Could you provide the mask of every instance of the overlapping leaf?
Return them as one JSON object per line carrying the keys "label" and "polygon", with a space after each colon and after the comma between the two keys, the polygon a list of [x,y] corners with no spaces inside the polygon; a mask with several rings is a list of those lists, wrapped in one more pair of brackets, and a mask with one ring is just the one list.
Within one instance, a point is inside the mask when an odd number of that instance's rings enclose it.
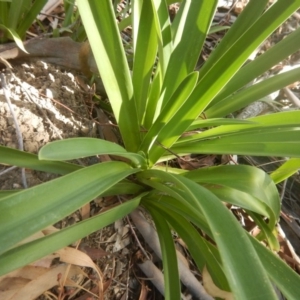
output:
{"label": "overlapping leaf", "polygon": [[78,4],[84,26],[89,29],[87,33],[93,53],[96,53],[95,58],[99,72],[102,77],[103,83],[113,109],[125,146],[128,151],[136,151],[140,142],[140,131],[138,119],[136,103],[134,102],[133,85],[127,61],[114,15],[112,4],[111,0],[105,0],[101,1],[79,1]]}
{"label": "overlapping leaf", "polygon": [[135,209],[139,205],[140,197],[134,199],[102,213],[98,215],[74,225],[70,226],[50,235],[17,247],[6,252],[0,256],[0,262],[1,266],[0,271],[0,276],[25,265],[37,260],[82,238],[108,225],[125,216]]}
{"label": "overlapping leaf", "polygon": [[70,139],[55,141],[46,145],[40,150],[39,155],[39,159],[44,160],[70,160],[89,156],[106,154],[110,155],[114,155],[126,158],[132,161],[136,166],[141,167],[146,167],[146,160],[142,155],[134,153],[127,152],[124,148],[117,144],[107,141],[99,139],[89,138],[73,138]]}
{"label": "overlapping leaf", "polygon": [[104,192],[127,176],[137,171],[124,163],[120,162],[107,162],[88,167],[35,187],[24,190],[1,199],[0,204],[0,242],[1,246],[0,253],[4,252],[19,242],[37,231],[42,229],[57,222],[97,196]]}
{"label": "overlapping leaf", "polygon": [[[186,201],[193,205],[197,209],[201,211],[210,227],[212,235],[218,247],[225,273],[226,273],[228,282],[232,292],[237,299],[247,299],[253,297],[260,299],[277,299],[271,284],[260,260],[250,242],[246,232],[242,229],[236,220],[218,198],[208,191],[192,181],[186,178],[172,175],[168,173],[157,170],[143,171],[139,176],[144,178],[158,178],[174,186],[175,190],[180,190],[184,192]],[[245,261],[244,251],[250,254]],[[260,284],[264,281],[264,285]]]}

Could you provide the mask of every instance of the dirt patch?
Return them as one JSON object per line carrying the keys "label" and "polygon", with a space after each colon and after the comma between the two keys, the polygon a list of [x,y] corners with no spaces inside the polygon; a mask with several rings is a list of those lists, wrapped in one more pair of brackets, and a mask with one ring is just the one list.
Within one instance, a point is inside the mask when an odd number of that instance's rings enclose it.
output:
{"label": "dirt patch", "polygon": [[[14,67],[13,72],[14,76],[7,80],[7,84],[10,94],[10,100],[20,128],[24,145],[24,151],[32,153],[37,153],[41,147],[51,141],[68,138],[81,136],[90,137],[97,137],[96,125],[91,118],[89,110],[86,104],[90,96],[82,91],[78,85],[74,74],[58,67],[41,62],[37,62],[33,64],[23,64]],[[0,145],[19,149],[18,141],[16,133],[16,129],[10,109],[1,89],[0,94]],[[16,169],[0,177],[0,189],[13,189],[22,188],[20,172]],[[27,171],[26,175],[29,187],[37,184],[50,178],[48,174],[41,177],[41,172]],[[7,166],[1,166],[0,172],[4,170]]]}

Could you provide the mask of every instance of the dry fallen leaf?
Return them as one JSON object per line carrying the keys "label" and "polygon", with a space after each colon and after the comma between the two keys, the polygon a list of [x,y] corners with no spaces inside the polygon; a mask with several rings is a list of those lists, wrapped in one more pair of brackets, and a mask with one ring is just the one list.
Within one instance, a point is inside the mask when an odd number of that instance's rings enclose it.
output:
{"label": "dry fallen leaf", "polygon": [[98,275],[100,280],[102,279],[102,273],[98,266],[97,266],[87,254],[81,251],[74,248],[69,247],[65,247],[65,248],[59,250],[55,252],[59,255],[60,259],[60,261],[67,263],[76,265],[84,267],[88,267],[92,268],[96,271]]}
{"label": "dry fallen leaf", "polygon": [[[28,266],[27,266],[18,270],[14,272],[14,275],[10,273],[5,276],[5,278],[2,277],[0,283],[0,299],[11,300],[30,300],[35,299],[46,291],[59,284],[59,279],[67,270],[67,264],[62,264],[48,269],[45,268]],[[68,273],[68,278],[76,276],[81,270],[80,268],[73,266]],[[19,277],[9,277],[11,276],[21,276]]]}

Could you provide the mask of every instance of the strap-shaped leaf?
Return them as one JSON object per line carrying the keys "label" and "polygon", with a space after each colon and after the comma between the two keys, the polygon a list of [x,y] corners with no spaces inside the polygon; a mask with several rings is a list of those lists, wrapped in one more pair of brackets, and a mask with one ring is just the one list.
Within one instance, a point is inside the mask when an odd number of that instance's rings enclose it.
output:
{"label": "strap-shaped leaf", "polygon": [[173,48],[171,28],[171,24],[169,16],[168,8],[166,2],[163,0],[152,0],[155,9],[158,14],[154,16],[157,18],[157,24],[156,28],[159,41],[158,45],[159,57],[159,63],[161,72],[163,77],[164,77],[166,70]]}
{"label": "strap-shaped leaf", "polygon": [[168,9],[165,0],[152,0],[152,2],[156,12],[154,15],[156,22],[156,31],[158,42],[158,57],[159,57],[154,77],[150,87],[143,125],[148,129],[152,124],[155,113],[161,109],[161,100],[159,106],[158,103],[161,91],[162,82],[165,75],[166,71],[173,49],[172,37],[171,30],[171,26]]}
{"label": "strap-shaped leaf", "polygon": [[279,242],[277,238],[277,229],[272,226],[271,226],[265,222],[262,216],[258,214],[252,212],[246,211],[249,215],[254,221],[257,224],[261,231],[260,232],[256,237],[259,240],[266,240],[270,249],[277,252],[280,250],[280,246]]}
{"label": "strap-shaped leaf", "polygon": [[[199,269],[202,270],[205,265],[207,265],[216,283],[218,283],[223,289],[228,289],[228,283],[225,276],[220,263],[220,259],[219,254],[217,249],[203,238],[201,236],[195,227],[188,222],[189,218],[187,217],[184,218],[181,213],[177,213],[168,207],[164,206],[161,201],[166,196],[162,196],[158,201],[158,198],[148,197],[142,199],[142,204],[151,212],[149,207],[153,207],[162,214],[164,218],[180,236],[187,246],[189,250]],[[176,207],[176,199],[173,198],[173,203]]]}
{"label": "strap-shaped leaf", "polygon": [[140,197],[138,197],[130,201],[124,203],[100,214],[76,224],[63,229],[57,232],[40,239],[33,241],[17,247],[6,252],[0,256],[0,276],[35,261],[84,237],[106,226],[127,215],[139,205]]}
{"label": "strap-shaped leaf", "polygon": [[20,49],[26,53],[28,53],[24,47],[22,40],[17,32],[13,29],[7,27],[1,24],[0,25],[1,30],[5,32],[6,30],[9,34],[14,40],[16,44]]}
{"label": "strap-shaped leaf", "polygon": [[112,1],[108,0],[98,1],[85,1],[78,2],[81,17],[85,27],[90,44],[94,54],[98,69],[102,78],[103,83],[113,109],[114,115],[118,123],[125,146],[126,150],[135,152],[140,142],[140,136],[137,111],[133,95],[133,89],[130,72],[113,11]]}
{"label": "strap-shaped leaf", "polygon": [[[229,211],[216,196],[199,185],[189,179],[156,170],[148,170],[140,174],[143,176],[162,179],[170,185],[174,185],[185,193],[185,197],[187,202],[193,203],[196,209],[200,210],[205,217],[210,227],[213,238],[217,244],[222,261],[224,269],[230,288],[236,299],[277,299],[269,279],[256,252],[250,242],[247,233],[241,227],[237,221]],[[247,252],[247,258],[244,257]]]}
{"label": "strap-shaped leaf", "polygon": [[272,281],[280,290],[287,299],[298,299],[300,292],[300,282],[299,275],[293,270],[282,260],[272,252],[261,244],[261,243],[254,238],[250,236],[249,237],[250,240],[261,260],[262,264]]}
{"label": "strap-shaped leaf", "polygon": [[154,10],[151,0],[147,1],[138,1],[133,1],[133,14],[134,48],[134,53],[133,72],[132,79],[134,91],[134,95],[138,116],[139,122],[141,125],[144,118],[149,86],[153,70],[153,66],[155,61],[158,47],[158,42]]}
{"label": "strap-shaped leaf", "polygon": [[[206,232],[210,232],[209,227],[202,213],[194,210],[193,206],[185,201],[184,195],[181,195],[179,191],[176,191],[164,184],[156,181],[143,178],[145,175],[144,171],[139,178],[141,182],[148,186],[152,187],[157,190],[151,193],[150,192],[150,196],[154,196],[161,200],[161,201],[165,206],[170,208],[178,213],[180,213],[187,218],[192,221],[197,222],[194,224],[200,224],[202,229]],[[162,192],[167,195],[171,195],[173,198],[167,196],[163,197],[157,192],[158,191]],[[172,201],[173,199],[177,199],[176,206]]]}
{"label": "strap-shaped leaf", "polygon": [[181,143],[171,148],[171,151],[180,154],[189,153],[204,154],[234,154],[260,156],[277,156],[300,157],[300,128],[291,126],[290,128],[286,127],[279,126],[271,128],[265,127],[255,128],[251,130],[241,130],[238,132],[233,133],[229,135],[222,135],[218,138],[215,138],[188,143]]}
{"label": "strap-shaped leaf", "polygon": [[6,251],[17,243],[36,232],[60,220],[104,192],[129,175],[137,172],[127,164],[120,162],[106,162],[81,169],[54,180],[19,192],[3,198],[0,202],[0,245],[1,243],[0,254]]}
{"label": "strap-shaped leaf", "polygon": [[213,118],[218,117],[225,116],[242,108],[254,102],[255,101],[259,100],[275,91],[279,90],[288,85],[298,80],[300,76],[300,68],[296,68],[296,69],[277,75],[263,81],[243,90],[220,101],[214,105],[210,106],[205,112],[205,116],[208,118]]}
{"label": "strap-shaped leaf", "polygon": [[263,0],[258,2],[256,1],[250,1],[243,10],[237,19],[232,25],[230,29],[222,39],[219,44],[210,55],[209,57],[201,69],[201,74],[202,76],[208,72],[215,64],[219,60],[220,60],[225,53],[230,50],[230,49],[236,42],[255,22],[260,17],[268,2],[268,0]]}
{"label": "strap-shaped leaf", "polygon": [[275,65],[279,63],[287,57],[297,51],[300,47],[300,28],[291,33],[270,49],[258,57],[253,61],[247,64],[240,69],[228,83],[224,89],[216,97],[212,102],[212,104],[218,103],[220,101],[241,88],[262,74],[268,71]]}
{"label": "strap-shaped leaf", "polygon": [[58,174],[63,175],[78,170],[82,168],[81,166],[69,163],[64,162],[48,161],[40,161],[37,155],[25,152],[15,149],[5,147],[0,145],[0,163],[11,165],[41,171]]}
{"label": "strap-shaped leaf", "polygon": [[181,299],[179,275],[177,262],[177,258],[174,244],[173,240],[168,223],[166,221],[160,213],[160,211],[154,210],[152,206],[148,207],[148,208],[154,221],[156,226],[161,248],[164,272],[165,299]]}
{"label": "strap-shaped leaf", "polygon": [[[225,51],[221,53],[220,57],[216,60],[212,61],[211,66],[207,67],[204,64],[199,73],[199,82],[189,99],[190,107],[188,113],[191,119],[196,119],[209,104],[213,99],[226,85],[234,75],[243,65],[255,49],[287,18],[300,6],[300,2],[292,0],[279,0],[266,11],[260,18],[233,43],[227,46]],[[255,10],[255,5],[251,7]]]}
{"label": "strap-shaped leaf", "polygon": [[295,173],[300,169],[300,159],[298,158],[291,158],[283,164],[271,174],[271,177],[276,184],[279,183],[284,180],[291,176]]}
{"label": "strap-shaped leaf", "polygon": [[280,215],[280,200],[276,186],[268,175],[260,169],[251,166],[241,165],[226,165],[207,168],[203,168],[183,173],[182,176],[186,177],[195,182],[203,184],[208,183],[207,188],[217,195],[222,200],[236,205],[245,209],[250,210],[262,215],[266,216],[271,219],[271,227],[274,227]]}
{"label": "strap-shaped leaf", "polygon": [[[17,26],[17,31],[21,37],[22,38],[24,37],[26,32],[28,29],[32,24],[41,10],[44,6],[46,4],[47,0],[40,0],[42,1],[37,1],[31,2],[27,1],[27,5],[25,3],[25,10],[23,6],[23,11],[21,11],[21,15],[23,15],[22,21]],[[15,13],[15,9],[11,7],[10,12],[12,12],[13,16],[10,16],[9,19],[11,19],[15,18],[16,20],[20,20],[20,14],[18,17]],[[14,0],[11,2],[15,2],[17,6],[22,7],[22,2],[21,4],[19,0]],[[28,4],[32,4],[29,6]]]}
{"label": "strap-shaped leaf", "polygon": [[88,156],[108,154],[109,155],[114,155],[122,157],[129,159],[137,166],[141,166],[145,167],[146,163],[145,158],[139,154],[127,152],[125,149],[117,144],[104,140],[92,138],[70,138],[72,139],[61,140],[55,141],[48,144],[41,148],[39,152],[39,159],[46,160],[70,160]]}
{"label": "strap-shaped leaf", "polygon": [[194,70],[207,34],[209,30],[215,11],[216,6],[218,1],[214,0],[205,0],[201,1],[183,1],[172,25],[173,39],[173,49],[167,69],[162,89],[162,107],[169,101],[170,97],[187,75]]}
{"label": "strap-shaped leaf", "polygon": [[227,118],[211,118],[209,119],[196,119],[189,127],[187,131],[191,131],[196,129],[205,128],[213,126],[227,125],[244,124],[254,124],[256,123],[248,120],[235,119]]}
{"label": "strap-shaped leaf", "polygon": [[[154,143],[157,141],[157,140],[167,146],[173,143],[173,139],[177,137],[173,135],[172,136],[170,131],[173,126],[169,122],[176,120],[182,120],[177,116],[182,113],[182,107],[188,97],[191,93],[197,81],[198,76],[198,72],[193,72],[183,80],[176,91],[172,96],[171,99],[160,113],[157,118],[154,124],[150,128],[142,142],[140,149],[146,153],[148,153],[150,149],[149,159],[154,162],[156,157],[152,158],[152,152],[156,150],[156,151],[160,153],[164,152],[160,145]],[[159,156],[160,154],[156,154],[155,157]],[[184,126],[181,130],[185,130]]]}
{"label": "strap-shaped leaf", "polygon": [[176,142],[176,146],[182,144],[215,138],[220,138],[220,136],[235,134],[240,131],[243,131],[243,133],[256,131],[257,130],[262,129],[264,130],[280,128],[287,128],[298,127],[299,125],[300,111],[288,111],[284,112],[269,114],[247,119],[250,123],[239,124],[219,126],[205,131],[203,132],[183,137]]}

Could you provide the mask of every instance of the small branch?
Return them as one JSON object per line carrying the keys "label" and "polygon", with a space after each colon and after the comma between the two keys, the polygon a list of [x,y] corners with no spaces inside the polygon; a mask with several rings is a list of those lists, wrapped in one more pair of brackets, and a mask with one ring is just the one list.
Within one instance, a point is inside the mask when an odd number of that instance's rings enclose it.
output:
{"label": "small branch", "polygon": [[4,175],[9,172],[17,168],[16,166],[11,166],[13,167],[9,167],[9,168],[4,170],[0,172],[0,176]]}
{"label": "small branch", "polygon": [[291,90],[287,87],[286,87],[284,88],[283,89],[283,90],[285,94],[289,101],[293,103],[296,107],[300,107],[300,101]]}
{"label": "small branch", "polygon": [[[145,240],[159,258],[162,259],[162,255],[159,241],[158,236],[155,229],[149,224],[140,211],[136,210],[129,214],[131,218],[136,227],[142,235]],[[207,294],[204,288],[185,264],[182,260],[178,254],[177,254],[179,274],[180,274],[180,278],[182,282],[196,299],[207,300],[214,300],[211,296]]]}
{"label": "small branch", "polygon": [[[14,110],[12,104],[10,100],[10,95],[8,87],[7,89],[6,79],[3,73],[0,73],[0,77],[4,96],[7,102],[11,114],[13,118],[14,124],[16,129],[16,133],[18,142],[18,149],[22,151],[24,151],[24,147],[22,135]],[[21,170],[22,177],[22,181],[24,188],[28,188],[26,177],[25,170],[23,167]],[[8,62],[5,62],[5,60],[1,58],[0,59],[8,68],[7,69],[11,72],[10,66]]]}
{"label": "small branch", "polygon": [[[138,264],[138,266],[147,277],[157,289],[163,296],[165,295],[164,282],[164,278],[162,273],[154,264],[151,260],[146,260],[145,262]],[[182,300],[186,300],[187,298],[182,294],[181,293],[181,298]]]}

